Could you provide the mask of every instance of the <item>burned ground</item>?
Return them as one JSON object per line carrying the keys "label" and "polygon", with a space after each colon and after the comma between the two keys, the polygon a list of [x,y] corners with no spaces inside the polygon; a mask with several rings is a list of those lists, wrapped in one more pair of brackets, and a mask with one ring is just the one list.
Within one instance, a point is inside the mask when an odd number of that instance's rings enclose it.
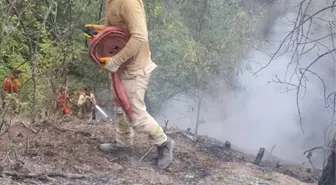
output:
{"label": "burned ground", "polygon": [[2,132],[0,143],[1,175],[0,184],[94,184],[98,185],[113,184],[144,184],[148,185],[155,184],[175,185],[196,184],[219,185],[223,184],[227,185],[272,184],[294,185],[315,183],[321,171],[310,169],[306,169],[300,166],[282,164],[278,165],[272,161],[263,161],[258,167],[252,163],[254,156],[237,151],[232,147],[228,148],[224,143],[205,136],[197,136],[181,130],[168,130],[167,134],[176,140],[175,160],[168,170],[160,171],[155,166],[156,149],[152,150],[146,158],[139,162],[140,158],[147,152],[150,147],[146,136],[137,134],[135,138],[135,151],[134,155],[106,154],[99,151],[97,147],[99,143],[113,140],[115,133],[114,125],[103,123],[92,125],[79,122],[59,123],[51,121],[45,121],[35,125],[31,125],[18,121],[6,132]]}

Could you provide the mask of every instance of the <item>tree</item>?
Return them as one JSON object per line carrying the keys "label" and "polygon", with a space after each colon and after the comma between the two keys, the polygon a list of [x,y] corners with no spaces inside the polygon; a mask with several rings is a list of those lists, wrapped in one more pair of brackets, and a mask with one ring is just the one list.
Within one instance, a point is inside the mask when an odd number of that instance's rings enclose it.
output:
{"label": "tree", "polygon": [[[1,38],[0,42],[4,47],[0,48],[1,55],[0,60],[4,65],[0,65],[0,77],[7,75],[12,69],[17,68],[23,69],[25,73],[20,80],[22,83],[20,93],[20,99],[26,103],[26,115],[33,115],[38,114],[44,109],[51,109],[55,98],[55,92],[59,84],[67,83],[70,91],[82,89],[86,85],[92,85],[98,97],[110,96],[105,90],[109,84],[106,73],[100,70],[95,65],[88,57],[87,44],[82,33],[83,26],[88,23],[103,24],[105,3],[101,1],[78,0],[70,1],[47,0],[43,1],[20,0],[11,2],[1,2]],[[202,96],[200,92],[204,90],[215,95],[216,84],[213,79],[218,76],[223,76],[230,84],[235,84],[235,66],[240,59],[244,57],[250,46],[257,42],[250,34],[253,30],[251,26],[251,21],[241,5],[243,1],[237,0],[225,2],[219,0],[177,1],[171,2],[160,0],[152,1],[144,0],[149,31],[149,36],[153,61],[159,65],[158,69],[154,72],[148,94],[151,100],[152,110],[159,110],[164,101],[182,92],[190,94],[200,100]]]}
{"label": "tree", "polygon": [[[335,113],[336,95],[334,83],[327,83],[322,74],[315,71],[322,62],[336,62],[336,46],[335,42],[336,30],[336,19],[335,15],[336,1],[328,1],[318,2],[314,0],[301,0],[299,4],[296,7],[298,11],[296,18],[293,25],[293,28],[286,36],[275,53],[271,55],[270,60],[267,65],[264,66],[255,73],[257,73],[269,66],[273,60],[284,53],[291,53],[291,61],[287,64],[288,68],[293,67],[293,71],[287,70],[284,79],[277,78],[272,82],[283,84],[287,86],[287,90],[292,87],[296,92],[296,97],[297,109],[302,132],[304,134],[304,124],[302,120],[300,105],[304,95],[302,95],[307,87],[307,81],[313,77],[318,79],[323,85],[324,100],[326,107],[330,109],[333,113],[331,118],[330,125],[325,129],[326,147],[315,147],[327,151],[329,157],[321,178],[319,184],[323,185],[335,183],[335,145],[334,145],[336,133],[331,129],[335,124]],[[316,52],[317,54],[315,58],[311,58],[308,62],[304,57],[310,52]],[[324,33],[324,35],[314,34],[314,33]],[[335,76],[335,70],[331,71]],[[324,40],[327,44],[320,42]]]}
{"label": "tree", "polygon": [[[182,92],[190,95],[200,100],[202,96],[200,92],[216,94],[216,86],[215,79],[221,75],[230,85],[235,85],[237,72],[235,69],[238,61],[246,55],[249,48],[258,42],[252,37],[252,33],[251,21],[241,5],[243,1],[234,1],[226,2],[218,0],[200,0],[196,1],[177,1],[166,4],[162,1],[157,1],[151,5],[147,5],[148,12],[149,28],[151,31],[151,42],[153,59],[159,66],[159,68],[153,77],[155,79],[150,88],[150,96],[155,105],[160,105],[166,100]],[[163,24],[154,25],[153,22],[157,22],[163,19]],[[159,107],[153,109],[159,111]],[[151,89],[156,89],[153,93]]]}

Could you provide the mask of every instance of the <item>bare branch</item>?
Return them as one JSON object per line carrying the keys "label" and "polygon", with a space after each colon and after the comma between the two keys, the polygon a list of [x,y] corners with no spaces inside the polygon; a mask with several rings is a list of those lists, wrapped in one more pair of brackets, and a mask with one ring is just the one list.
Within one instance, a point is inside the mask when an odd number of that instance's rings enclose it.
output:
{"label": "bare branch", "polygon": [[[304,24],[308,21],[311,21],[312,18],[327,10],[332,9],[336,6],[335,4],[332,4],[332,5],[325,7],[319,10],[307,18],[302,20],[300,23],[294,26],[293,30],[292,30],[288,33],[280,44],[280,45],[276,51],[272,56],[267,64],[255,72],[254,71],[254,75],[258,73],[268,67],[275,58],[279,53],[288,39],[289,38],[290,38],[289,41],[291,42],[293,35],[295,32],[299,32],[299,31]],[[305,1],[305,0],[300,3],[300,7]],[[299,13],[301,12],[300,10]]]}

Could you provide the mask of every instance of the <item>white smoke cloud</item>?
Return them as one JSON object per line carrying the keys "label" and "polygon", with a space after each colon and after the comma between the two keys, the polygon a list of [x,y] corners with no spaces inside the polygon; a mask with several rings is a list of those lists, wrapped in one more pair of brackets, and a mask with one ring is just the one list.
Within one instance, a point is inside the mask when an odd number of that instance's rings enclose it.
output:
{"label": "white smoke cloud", "polygon": [[[298,117],[296,98],[296,90],[287,91],[285,84],[267,83],[275,78],[276,74],[281,80],[288,79],[294,71],[295,65],[291,65],[288,69],[287,65],[291,60],[291,53],[287,53],[275,59],[270,65],[255,76],[250,72],[244,72],[239,78],[243,90],[239,91],[232,91],[228,89],[222,83],[220,100],[214,100],[209,97],[203,99],[200,117],[205,120],[205,124],[201,125],[199,133],[211,136],[223,141],[228,140],[234,145],[250,152],[256,153],[259,147],[265,147],[267,151],[275,144],[274,154],[283,159],[300,163],[306,161],[303,151],[308,148],[320,145],[324,145],[324,131],[331,121],[331,112],[325,107],[323,85],[320,79],[310,73],[307,73],[306,89],[302,89],[300,96],[300,108],[305,135],[302,134]],[[277,19],[272,28],[268,43],[262,50],[264,51],[251,50],[246,61],[242,61],[242,65],[248,65],[255,71],[269,62],[270,58],[270,54],[274,53],[285,36],[292,28],[292,21],[295,19],[296,13],[289,13]],[[158,118],[161,123],[165,119],[169,120],[170,126],[176,126],[183,129],[188,128],[195,128],[197,108],[197,103],[185,95],[181,95],[174,98],[174,100],[167,102],[164,110]],[[321,60],[310,69],[321,76],[326,84],[328,93],[335,90],[335,66],[330,55]],[[320,46],[315,48],[303,56],[300,62],[301,67],[305,67],[311,62],[320,54],[324,53],[327,49]],[[312,27],[313,33],[310,38],[319,38],[325,36],[326,32],[317,23]],[[330,47],[330,40],[320,40],[324,44]],[[290,83],[298,84],[298,78],[294,77]],[[306,50],[310,48],[313,44],[306,46]],[[288,72],[285,78],[286,69]]]}

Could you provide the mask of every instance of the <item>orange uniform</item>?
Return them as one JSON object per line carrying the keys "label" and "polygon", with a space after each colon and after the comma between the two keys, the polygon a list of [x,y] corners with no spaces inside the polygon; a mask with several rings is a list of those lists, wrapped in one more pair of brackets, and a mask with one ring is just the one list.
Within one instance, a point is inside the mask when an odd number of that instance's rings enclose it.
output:
{"label": "orange uniform", "polygon": [[13,79],[10,77],[6,77],[3,83],[3,91],[5,91],[7,93],[13,93],[17,94],[18,92],[18,80],[14,79]]}
{"label": "orange uniform", "polygon": [[20,112],[20,108],[21,110],[22,105],[18,99],[18,87],[19,85],[18,80],[11,75],[12,76],[9,76],[4,79],[1,94],[1,98],[3,102],[2,105],[3,108],[6,108],[6,111],[13,110],[15,114],[21,113]]}
{"label": "orange uniform", "polygon": [[67,97],[66,97],[64,92],[58,92],[57,95],[57,106],[63,113],[64,114],[72,114],[72,112],[70,108],[66,105],[67,101]]}

